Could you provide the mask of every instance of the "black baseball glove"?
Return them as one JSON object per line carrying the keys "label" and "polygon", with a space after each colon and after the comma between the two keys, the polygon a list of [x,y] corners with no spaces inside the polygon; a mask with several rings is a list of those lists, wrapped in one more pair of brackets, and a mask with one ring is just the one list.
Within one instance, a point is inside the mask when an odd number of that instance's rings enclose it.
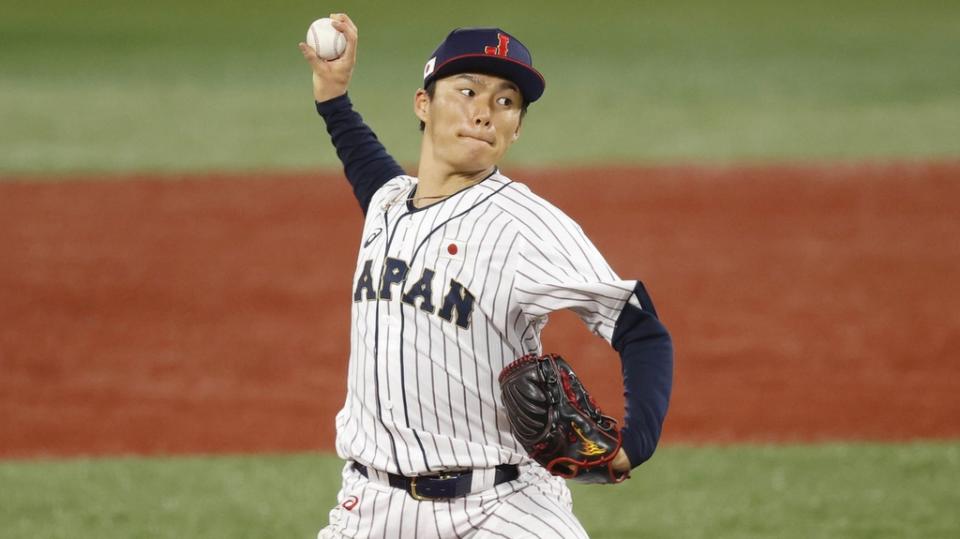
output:
{"label": "black baseball glove", "polygon": [[567,362],[557,355],[548,354],[543,356],[531,355],[523,356],[504,368],[499,377],[503,400],[513,433],[530,456],[553,474],[586,483],[616,483],[628,478],[628,473],[613,471],[612,463],[622,444],[621,435],[614,418],[603,415],[593,398],[588,393]]}

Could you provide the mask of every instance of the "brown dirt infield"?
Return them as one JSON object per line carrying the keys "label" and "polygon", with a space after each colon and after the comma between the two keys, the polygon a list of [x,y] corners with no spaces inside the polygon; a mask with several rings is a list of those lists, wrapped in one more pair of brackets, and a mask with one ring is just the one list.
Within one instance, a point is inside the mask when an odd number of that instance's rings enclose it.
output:
{"label": "brown dirt infield", "polygon": [[[347,351],[350,281],[362,217],[339,174],[249,174],[242,176],[139,177],[110,180],[0,182],[0,458],[49,455],[327,450],[333,440],[333,417],[343,398]],[[506,172],[528,184],[576,218],[622,276],[645,280],[675,340],[677,355],[675,395],[664,435],[667,442],[794,441],[845,439],[960,438],[960,163],[906,163],[889,165],[698,167]],[[609,411],[622,407],[617,355],[563,312],[546,329],[547,348],[570,357]]]}

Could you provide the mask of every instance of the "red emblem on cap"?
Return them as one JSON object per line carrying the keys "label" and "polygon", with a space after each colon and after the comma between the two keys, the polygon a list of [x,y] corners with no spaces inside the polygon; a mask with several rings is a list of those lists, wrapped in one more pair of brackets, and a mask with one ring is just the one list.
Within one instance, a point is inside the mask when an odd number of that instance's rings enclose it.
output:
{"label": "red emblem on cap", "polygon": [[505,57],[508,55],[508,45],[511,37],[498,32],[498,42],[497,46],[486,46],[484,49],[484,53],[488,55],[493,55]]}

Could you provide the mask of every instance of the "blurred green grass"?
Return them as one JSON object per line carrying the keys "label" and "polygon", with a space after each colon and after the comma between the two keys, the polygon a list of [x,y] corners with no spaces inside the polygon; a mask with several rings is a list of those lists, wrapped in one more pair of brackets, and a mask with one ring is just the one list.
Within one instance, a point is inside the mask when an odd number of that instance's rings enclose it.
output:
{"label": "blurred green grass", "polygon": [[[956,487],[960,474],[960,442],[929,442],[902,444],[855,443],[782,446],[739,445],[699,447],[665,446],[625,484],[612,487],[574,485],[575,511],[593,538],[793,538],[830,537],[834,538],[957,537],[960,532],[960,492]],[[340,460],[330,456],[310,455],[0,461],[0,526],[4,537],[37,539],[74,537],[125,538],[207,537],[211,538],[312,537],[324,523],[339,486]]]}
{"label": "blurred green grass", "polygon": [[414,3],[375,1],[334,4],[293,0],[281,3],[170,0],[150,3],[7,0],[0,23],[0,173],[81,171],[282,169],[338,165],[321,123],[311,108],[309,73],[296,48],[311,20],[337,8],[350,12],[361,29],[361,49],[351,93],[362,113],[401,162],[416,162],[420,137],[410,108],[423,61],[450,28],[463,25],[499,25],[521,37],[533,49],[535,61],[549,82],[545,98],[532,107],[523,135],[508,160],[525,164],[758,161],[815,159],[938,158],[960,156],[960,64],[956,60],[960,3],[933,1],[763,2],[759,0],[651,2],[616,0],[587,6],[571,0],[466,6],[433,0]]}

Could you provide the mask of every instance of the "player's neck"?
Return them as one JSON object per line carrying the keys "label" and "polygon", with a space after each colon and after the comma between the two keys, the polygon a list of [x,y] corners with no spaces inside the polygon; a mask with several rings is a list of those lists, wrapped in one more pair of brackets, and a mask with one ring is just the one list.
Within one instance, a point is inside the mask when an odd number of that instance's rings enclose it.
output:
{"label": "player's neck", "polygon": [[422,207],[436,202],[454,194],[467,187],[480,182],[491,174],[495,167],[474,171],[456,171],[427,162],[422,161],[418,173],[418,183],[412,204],[416,207]]}

